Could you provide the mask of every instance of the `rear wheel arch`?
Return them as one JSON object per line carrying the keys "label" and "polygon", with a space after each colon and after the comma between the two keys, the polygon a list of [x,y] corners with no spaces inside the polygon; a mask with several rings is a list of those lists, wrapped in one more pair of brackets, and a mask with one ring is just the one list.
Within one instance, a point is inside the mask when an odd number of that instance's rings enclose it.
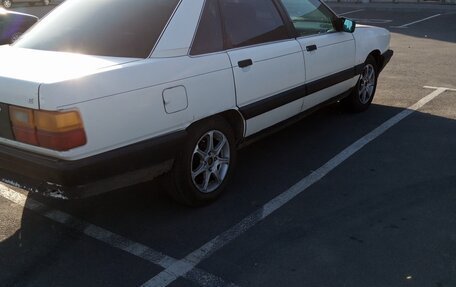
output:
{"label": "rear wheel arch", "polygon": [[232,127],[235,138],[237,143],[241,142],[243,140],[245,133],[245,121],[241,114],[236,110],[229,110],[219,114],[219,115],[223,117],[230,125]]}
{"label": "rear wheel arch", "polygon": [[204,122],[209,120],[215,117],[220,117],[224,119],[230,126],[234,135],[237,144],[243,140],[245,132],[245,121],[239,111],[232,109],[204,118],[193,123],[187,128],[187,131],[191,130],[194,126],[203,124]]}

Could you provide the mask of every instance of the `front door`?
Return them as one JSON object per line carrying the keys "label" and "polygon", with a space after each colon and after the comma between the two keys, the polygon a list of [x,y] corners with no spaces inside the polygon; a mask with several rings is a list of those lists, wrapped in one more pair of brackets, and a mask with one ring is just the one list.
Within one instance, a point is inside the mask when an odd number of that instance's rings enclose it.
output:
{"label": "front door", "polygon": [[335,31],[334,23],[337,17],[327,7],[317,0],[281,0],[290,17],[298,35],[297,39],[301,45],[304,56],[306,72],[306,83],[308,96],[303,100],[303,110],[307,109],[331,98],[350,89],[356,82],[357,78],[354,73],[355,59],[355,43],[353,35],[351,33]]}

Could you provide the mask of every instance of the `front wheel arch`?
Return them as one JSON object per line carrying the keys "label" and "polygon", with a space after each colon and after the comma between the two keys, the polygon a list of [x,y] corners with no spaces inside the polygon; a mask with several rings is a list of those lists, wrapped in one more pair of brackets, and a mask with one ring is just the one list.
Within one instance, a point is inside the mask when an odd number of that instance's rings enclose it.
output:
{"label": "front wheel arch", "polygon": [[344,105],[352,112],[360,112],[364,111],[368,109],[375,95],[378,81],[379,65],[374,55],[369,55],[363,65],[363,68],[359,77],[359,78],[350,95],[343,100]]}
{"label": "front wheel arch", "polygon": [[379,50],[375,50],[371,52],[366,59],[366,62],[368,58],[371,57],[374,59],[375,59],[377,65],[377,69],[382,66],[383,60],[383,58],[380,51]]}

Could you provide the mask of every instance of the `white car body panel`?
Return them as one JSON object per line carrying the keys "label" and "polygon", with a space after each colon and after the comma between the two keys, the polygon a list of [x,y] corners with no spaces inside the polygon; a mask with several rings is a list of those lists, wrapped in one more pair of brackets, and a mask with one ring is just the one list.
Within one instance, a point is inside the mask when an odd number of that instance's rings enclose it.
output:
{"label": "white car body panel", "polygon": [[[41,89],[44,108],[52,110],[69,109],[78,109],[81,113],[84,120],[88,141],[85,146],[61,153],[58,156],[63,159],[77,159],[89,156],[178,130],[183,130],[193,122],[217,113],[236,108],[234,87],[230,62],[226,53],[220,53],[205,57],[190,57],[186,56],[167,59],[148,59],[132,63],[126,67],[102,72],[83,78],[52,84],[44,84]],[[188,100],[188,108],[174,113],[166,113],[163,98],[163,92],[168,89],[180,86],[185,88]],[[136,80],[125,82],[125,78],[130,78]],[[97,94],[92,93],[96,90]]]}
{"label": "white car body panel", "polygon": [[382,54],[387,51],[390,47],[390,35],[389,31],[383,28],[363,25],[358,25],[353,35],[356,41],[356,63],[359,64],[364,62],[369,54],[373,51],[378,51]]}
{"label": "white car body panel", "polygon": [[[355,63],[355,42],[352,34],[343,32],[334,32],[325,34],[299,38],[305,58],[306,74],[307,75],[306,82],[310,82],[341,71],[354,67]],[[313,51],[307,51],[306,47],[311,45],[316,45],[317,49]]]}
{"label": "white car body panel", "polygon": [[1,46],[0,51],[0,84],[2,88],[2,97],[1,101],[5,103],[36,109],[40,108],[38,93],[41,84],[46,83],[53,83],[81,77],[95,72],[98,70],[133,61],[135,59],[127,58],[99,57],[82,55],[67,53],[61,53],[15,48],[8,46]]}

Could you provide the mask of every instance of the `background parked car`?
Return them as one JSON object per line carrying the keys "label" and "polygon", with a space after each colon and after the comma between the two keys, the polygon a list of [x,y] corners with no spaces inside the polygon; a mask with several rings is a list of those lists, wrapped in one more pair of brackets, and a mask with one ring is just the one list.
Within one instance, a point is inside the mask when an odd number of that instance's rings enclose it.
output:
{"label": "background parked car", "polygon": [[41,3],[46,6],[50,4],[50,0],[0,0],[1,4],[6,8],[10,8],[11,7],[13,3],[28,3],[32,5],[34,5],[37,3]]}
{"label": "background parked car", "polygon": [[8,11],[0,8],[0,45],[9,44],[13,43],[17,38],[32,26],[38,21],[37,17],[32,15],[23,13]]}

